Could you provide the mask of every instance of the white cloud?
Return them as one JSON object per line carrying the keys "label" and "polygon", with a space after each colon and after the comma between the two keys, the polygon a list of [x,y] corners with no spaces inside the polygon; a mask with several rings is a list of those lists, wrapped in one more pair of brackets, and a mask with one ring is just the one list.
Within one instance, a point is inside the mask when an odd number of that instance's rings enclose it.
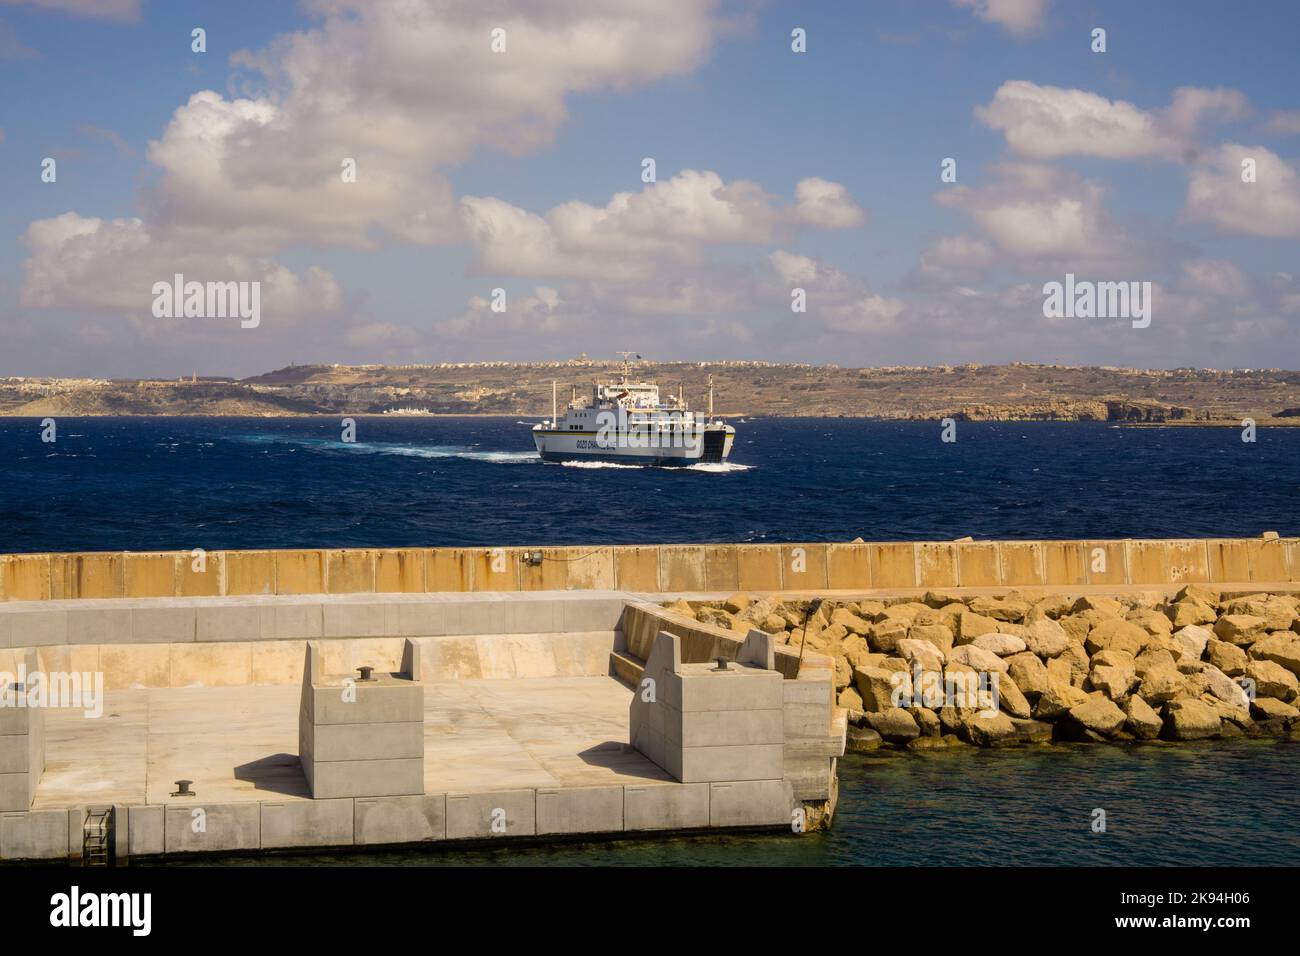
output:
{"label": "white cloud", "polygon": [[260,281],[262,324],[268,328],[297,322],[307,316],[336,312],[342,308],[342,292],[330,273],[314,267],[296,273],[271,260],[203,248],[168,234],[158,234],[139,219],[113,219],[86,218],[70,212],[57,217],[31,222],[23,240],[32,254],[24,264],[25,280],[20,297],[21,306],[95,312],[112,311],[129,317],[141,333],[196,331],[199,323],[215,327],[222,319],[157,320],[152,316],[153,284],[183,274],[187,281]]}
{"label": "white cloud", "polygon": [[[776,275],[787,289],[804,288],[808,313],[829,331],[855,334],[880,334],[900,331],[898,319],[906,307],[903,301],[873,293],[862,279],[846,274],[832,266],[809,257],[778,250],[770,254],[769,261]],[[790,294],[786,291],[787,308]]]}
{"label": "white cloud", "polygon": [[1014,35],[1023,36],[1032,33],[1042,27],[1048,0],[953,0],[957,6],[972,9],[979,19],[999,25]]}
{"label": "white cloud", "polygon": [[[152,215],[173,223],[227,230],[238,228],[237,238],[268,243],[319,242],[369,247],[385,239],[424,244],[460,239],[456,202],[443,173],[485,146],[520,155],[548,142],[566,119],[565,97],[572,93],[635,87],[689,71],[705,57],[714,39],[713,0],[672,0],[647,5],[613,0],[592,4],[537,0],[512,12],[471,0],[434,3],[398,0],[316,0],[308,8],[324,17],[318,28],[282,36],[261,52],[238,52],[231,60],[252,72],[245,98],[228,99],[212,91],[197,93],[178,111],[148,155],[164,172],[151,194]],[[344,184],[339,173],[345,157],[357,160],[357,182]],[[506,53],[491,52],[492,29],[506,30]]]}
{"label": "white cloud", "polygon": [[795,191],[796,205],[793,216],[800,222],[821,228],[834,229],[852,228],[861,225],[865,220],[865,213],[853,199],[844,185],[811,176],[799,182]]}
{"label": "white cloud", "polygon": [[1020,155],[1035,159],[1053,159],[1068,156],[1090,156],[1114,159],[1180,159],[1192,145],[1199,126],[1209,120],[1233,120],[1247,115],[1250,109],[1243,94],[1231,89],[1177,88],[1167,109],[1149,112],[1123,100],[1110,100],[1089,91],[1041,85],[1020,79],[1004,82],[988,105],[976,107],[975,114],[985,125],[1003,132],[1009,147]]}
{"label": "white cloud", "polygon": [[992,166],[993,182],[981,187],[955,186],[936,194],[936,202],[966,213],[1001,253],[1007,263],[1065,263],[1078,268],[1088,265],[1118,264],[1133,265],[1149,258],[1155,247],[1136,240],[1110,216],[1104,205],[1105,187],[1068,170],[1043,164],[1013,163]]}
{"label": "white cloud", "polygon": [[666,267],[697,266],[703,259],[705,245],[725,243],[765,244],[782,234],[806,225],[842,229],[860,223],[864,215],[842,184],[807,178],[796,186],[796,203],[784,206],[755,183],[741,180],[726,182],[715,172],[684,170],[670,179],[646,186],[640,193],[616,193],[603,208],[576,201],[565,203],[540,216],[494,198],[466,197],[460,201],[466,230],[478,252],[474,271],[496,275],[581,278],[628,281],[664,274]]}
{"label": "white cloud", "polygon": [[[1211,223],[1226,231],[1245,235],[1276,238],[1300,238],[1300,178],[1295,169],[1265,147],[1227,143],[1202,155],[1190,172],[1185,211],[1187,218]],[[1243,160],[1254,159],[1256,176],[1254,182],[1243,182]]]}

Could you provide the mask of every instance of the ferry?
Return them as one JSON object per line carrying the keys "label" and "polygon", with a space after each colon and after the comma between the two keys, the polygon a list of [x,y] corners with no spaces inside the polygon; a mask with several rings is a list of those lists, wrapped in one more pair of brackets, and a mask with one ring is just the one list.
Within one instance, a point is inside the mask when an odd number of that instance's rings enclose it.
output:
{"label": "ferry", "polygon": [[619,382],[598,381],[593,384],[590,398],[573,396],[563,416],[558,415],[557,383],[552,382],[552,417],[531,428],[538,453],[545,462],[603,462],[634,465],[681,466],[725,463],[732,450],[736,430],[714,415],[712,378],[709,382],[707,415],[690,410],[682,392],[662,398],[657,383],[631,380],[631,353],[618,353],[623,356]]}

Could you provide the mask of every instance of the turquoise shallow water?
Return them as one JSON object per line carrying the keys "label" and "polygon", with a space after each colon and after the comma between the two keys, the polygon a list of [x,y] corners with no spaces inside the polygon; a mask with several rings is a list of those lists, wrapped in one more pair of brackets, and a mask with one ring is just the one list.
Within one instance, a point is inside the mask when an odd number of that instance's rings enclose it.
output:
{"label": "turquoise shallow water", "polygon": [[[424,850],[222,859],[218,862],[249,865],[534,866],[769,866],[870,865],[875,866],[1300,865],[1300,742],[1270,740],[1124,747],[1051,746],[1019,750],[957,752],[921,755],[886,753],[847,756],[840,762],[840,803],[833,829],[825,833],[706,836],[455,850]],[[1092,832],[1093,810],[1106,811],[1106,832]]]}

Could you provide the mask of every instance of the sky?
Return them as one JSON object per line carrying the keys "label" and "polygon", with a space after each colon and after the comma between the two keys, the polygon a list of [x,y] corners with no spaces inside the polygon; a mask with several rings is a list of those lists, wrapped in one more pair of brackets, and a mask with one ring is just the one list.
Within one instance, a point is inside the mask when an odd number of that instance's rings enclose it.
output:
{"label": "sky", "polygon": [[[1300,5],[1291,1],[871,0],[790,4],[736,0],[290,0],[0,0],[0,376],[249,376],[293,363],[414,363],[607,357],[626,349],[656,360],[766,360],[861,366],[1025,362],[1143,367],[1300,368],[1300,85],[1294,48]],[[156,284],[183,282],[257,284],[257,324],[224,314],[168,315]],[[1136,283],[1150,315],[1048,315],[1046,289],[1070,276],[1078,283]]]}

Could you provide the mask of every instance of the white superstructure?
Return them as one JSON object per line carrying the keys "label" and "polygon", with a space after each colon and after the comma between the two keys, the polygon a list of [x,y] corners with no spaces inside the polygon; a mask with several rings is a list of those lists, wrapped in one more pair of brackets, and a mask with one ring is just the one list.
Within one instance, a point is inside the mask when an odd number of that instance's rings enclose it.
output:
{"label": "white superstructure", "polygon": [[544,462],[603,461],[632,464],[683,465],[724,462],[730,454],[736,431],[712,414],[712,385],[710,382],[708,414],[691,411],[682,394],[662,398],[657,383],[631,380],[628,353],[624,353],[620,382],[595,382],[590,399],[574,397],[561,417],[557,411],[553,386],[553,416],[532,428],[535,445]]}

